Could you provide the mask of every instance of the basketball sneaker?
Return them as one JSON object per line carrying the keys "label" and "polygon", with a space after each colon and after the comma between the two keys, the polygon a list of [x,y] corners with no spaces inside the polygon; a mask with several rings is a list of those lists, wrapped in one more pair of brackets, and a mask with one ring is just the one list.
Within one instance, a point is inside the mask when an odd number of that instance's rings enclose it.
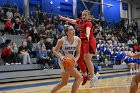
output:
{"label": "basketball sneaker", "polygon": [[82,86],[85,85],[88,80],[89,76],[87,75],[88,76],[83,76],[83,79]]}
{"label": "basketball sneaker", "polygon": [[94,85],[95,87],[95,84],[98,79],[95,75],[94,77],[90,78],[90,87],[91,89]]}

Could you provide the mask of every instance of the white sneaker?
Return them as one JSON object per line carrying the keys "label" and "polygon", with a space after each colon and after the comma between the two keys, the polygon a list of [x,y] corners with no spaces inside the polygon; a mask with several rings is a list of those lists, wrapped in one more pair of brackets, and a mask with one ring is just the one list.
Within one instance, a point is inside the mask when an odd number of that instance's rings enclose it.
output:
{"label": "white sneaker", "polygon": [[4,64],[7,65],[11,65],[8,63]]}
{"label": "white sneaker", "polygon": [[95,87],[95,81],[96,83],[97,77],[95,76],[92,78],[90,78],[90,87],[91,89],[94,85]]}

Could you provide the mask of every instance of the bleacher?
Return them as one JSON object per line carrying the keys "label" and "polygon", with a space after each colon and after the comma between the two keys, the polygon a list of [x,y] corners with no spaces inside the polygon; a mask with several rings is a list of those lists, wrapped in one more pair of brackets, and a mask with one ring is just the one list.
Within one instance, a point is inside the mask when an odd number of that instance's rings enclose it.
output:
{"label": "bleacher", "polygon": [[[41,68],[40,64],[25,64],[27,65],[19,64],[15,64],[11,65],[1,65],[0,68],[0,83],[12,82],[19,81],[31,80],[44,79],[53,78],[57,78],[61,77],[61,73],[60,69],[49,69],[49,66],[46,64],[47,69],[43,70],[41,70]],[[103,74],[104,73],[111,73],[116,72],[127,71],[129,70],[127,65],[114,65],[109,61],[110,62],[106,62],[109,64],[107,65],[112,64],[111,66],[106,66],[99,64],[100,63],[96,60],[96,56],[93,56],[93,60],[92,60],[95,64],[100,65],[99,68],[99,73]],[[18,47],[19,46],[20,46],[22,41],[24,40],[24,41],[26,40],[24,36],[20,35],[7,35],[7,39],[11,39],[11,42],[16,42]],[[36,63],[36,58],[31,58],[31,62]],[[35,46],[37,44],[33,44],[35,48]]]}

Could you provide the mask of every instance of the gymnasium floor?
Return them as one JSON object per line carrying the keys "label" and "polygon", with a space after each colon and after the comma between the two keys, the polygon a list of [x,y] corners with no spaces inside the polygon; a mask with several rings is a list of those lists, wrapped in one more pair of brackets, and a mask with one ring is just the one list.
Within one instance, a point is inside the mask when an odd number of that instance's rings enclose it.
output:
{"label": "gymnasium floor", "polygon": [[[78,92],[76,93],[129,93],[129,87],[131,82],[131,78],[135,75],[130,75],[129,72],[122,72],[118,73],[102,74],[101,73],[100,78],[96,83],[95,87],[91,88],[89,88],[89,82],[84,86],[80,86]],[[52,88],[60,81],[60,78],[56,79],[39,80],[34,81],[18,82],[12,83],[0,84],[0,93],[49,93]],[[70,93],[71,87],[74,80],[72,77],[69,81],[68,85],[63,88],[58,92],[56,93]],[[138,91],[137,93],[140,93],[140,87]]]}

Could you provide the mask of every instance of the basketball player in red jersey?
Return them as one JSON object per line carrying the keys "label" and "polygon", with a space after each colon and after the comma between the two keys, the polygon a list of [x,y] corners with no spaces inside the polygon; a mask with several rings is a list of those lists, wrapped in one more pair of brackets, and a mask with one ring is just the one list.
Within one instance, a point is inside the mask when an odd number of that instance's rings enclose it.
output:
{"label": "basketball player in red jersey", "polygon": [[[136,75],[136,76],[133,77],[132,80],[130,88],[130,92],[128,93],[136,93],[136,92],[138,89],[138,84],[140,81],[140,73],[139,71]],[[134,55],[130,54],[127,54],[125,55],[133,58],[140,58],[140,53],[138,53]]]}
{"label": "basketball player in red jersey", "polygon": [[[73,59],[75,62],[76,63],[79,58],[80,54],[81,41],[79,37],[75,36],[74,35],[75,31],[73,27],[74,26],[67,26],[65,30],[66,34],[67,35],[58,40],[57,44],[56,45],[53,49],[53,53],[60,59],[59,64],[60,67],[62,72],[62,78],[61,82],[54,87],[51,92],[51,93],[55,93],[67,84],[70,77],[71,76],[75,78],[75,80],[72,87],[71,93],[76,93],[79,86],[82,81],[82,76],[74,66],[72,69],[66,69],[63,65],[64,60],[65,62],[65,57],[67,56],[73,58]],[[60,52],[58,51],[62,50],[62,52]],[[76,52],[76,56],[75,54]]]}
{"label": "basketball player in red jersey", "polygon": [[81,45],[80,57],[77,62],[78,65],[83,74],[83,80],[82,85],[83,85],[87,82],[88,78],[88,76],[85,64],[84,65],[84,60],[86,64],[89,72],[90,74],[90,87],[93,87],[96,79],[96,76],[94,74],[94,69],[93,64],[91,60],[92,60],[92,57],[93,53],[96,53],[96,40],[93,35],[93,31],[94,27],[91,21],[91,16],[89,11],[88,10],[84,10],[82,13],[82,19],[80,19],[76,20],[61,16],[58,16],[63,20],[68,21],[70,23],[75,24],[78,28],[79,26],[80,31]]}

